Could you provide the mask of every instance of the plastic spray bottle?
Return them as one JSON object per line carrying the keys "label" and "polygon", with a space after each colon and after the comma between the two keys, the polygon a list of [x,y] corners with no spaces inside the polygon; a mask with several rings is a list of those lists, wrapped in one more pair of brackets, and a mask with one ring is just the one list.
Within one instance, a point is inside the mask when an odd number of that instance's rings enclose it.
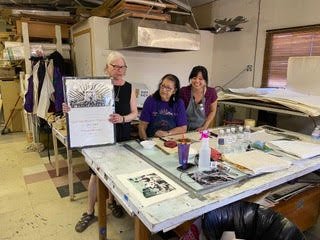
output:
{"label": "plastic spray bottle", "polygon": [[201,132],[201,146],[199,152],[199,160],[198,167],[199,171],[203,171],[210,170],[211,161],[210,163],[211,150],[209,146],[209,132],[206,130],[205,130]]}

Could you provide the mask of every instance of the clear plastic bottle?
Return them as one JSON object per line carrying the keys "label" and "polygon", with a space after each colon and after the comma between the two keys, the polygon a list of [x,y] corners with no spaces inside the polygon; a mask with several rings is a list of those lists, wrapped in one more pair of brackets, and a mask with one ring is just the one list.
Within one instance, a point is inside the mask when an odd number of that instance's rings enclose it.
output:
{"label": "clear plastic bottle", "polygon": [[231,153],[232,151],[232,140],[231,131],[228,127],[226,130],[225,139],[225,153]]}
{"label": "clear plastic bottle", "polygon": [[219,132],[217,139],[217,148],[218,150],[222,155],[225,151],[225,133],[223,129],[220,129]]}
{"label": "clear plastic bottle", "polygon": [[245,148],[246,150],[249,145],[250,147],[251,142],[251,130],[249,125],[247,125],[246,127],[245,125],[244,134],[244,142]]}
{"label": "clear plastic bottle", "polygon": [[312,136],[313,139],[319,141],[320,139],[320,125],[317,125],[312,132],[311,136]]}
{"label": "clear plastic bottle", "polygon": [[236,129],[235,127],[231,127],[231,146],[232,152],[238,152],[237,139]]}
{"label": "clear plastic bottle", "polygon": [[239,152],[244,152],[245,150],[244,141],[244,137],[243,126],[239,126],[237,136],[237,140]]}
{"label": "clear plastic bottle", "polygon": [[210,170],[211,162],[210,163],[211,150],[209,146],[209,134],[207,130],[204,130],[201,134],[201,146],[199,152],[199,160],[198,167],[199,171],[203,171]]}

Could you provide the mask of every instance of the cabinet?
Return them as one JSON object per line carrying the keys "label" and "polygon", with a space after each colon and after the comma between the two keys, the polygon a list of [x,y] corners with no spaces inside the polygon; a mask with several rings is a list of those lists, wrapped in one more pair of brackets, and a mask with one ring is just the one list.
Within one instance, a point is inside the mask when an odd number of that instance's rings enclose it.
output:
{"label": "cabinet", "polygon": [[77,23],[71,27],[71,36],[73,49],[72,50],[72,54],[75,66],[74,65],[76,76],[80,77],[89,76],[105,76],[104,68],[105,70],[106,59],[109,47],[108,33],[109,19],[100,17],[91,17],[85,21]]}
{"label": "cabinet", "polygon": [[301,192],[303,193],[298,194],[290,199],[282,201],[273,207],[274,210],[280,213],[291,221],[298,226],[301,231],[304,231],[310,228],[316,224],[319,215],[320,201],[320,187],[318,186],[308,190]]}

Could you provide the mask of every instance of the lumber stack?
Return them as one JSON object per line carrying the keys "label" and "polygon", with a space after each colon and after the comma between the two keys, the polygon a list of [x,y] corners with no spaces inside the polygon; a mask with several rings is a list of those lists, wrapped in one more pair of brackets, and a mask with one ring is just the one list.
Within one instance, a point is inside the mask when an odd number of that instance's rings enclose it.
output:
{"label": "lumber stack", "polygon": [[103,16],[111,18],[111,23],[115,23],[123,20],[130,17],[146,19],[150,19],[163,21],[170,22],[171,20],[171,15],[166,12],[169,10],[173,10],[177,9],[177,4],[165,3],[156,1],[146,0],[106,0],[102,5],[92,11],[93,15]]}

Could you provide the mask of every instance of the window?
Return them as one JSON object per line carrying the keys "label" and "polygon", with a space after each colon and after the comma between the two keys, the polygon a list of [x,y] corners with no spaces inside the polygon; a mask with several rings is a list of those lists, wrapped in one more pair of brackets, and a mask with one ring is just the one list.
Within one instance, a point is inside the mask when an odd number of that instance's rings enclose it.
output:
{"label": "window", "polygon": [[266,45],[265,49],[263,70],[262,83],[262,87],[285,87],[287,82],[287,72],[288,58],[294,56],[311,56],[320,55],[320,25],[314,25],[312,26],[298,27],[292,28],[273,30],[267,31],[266,40]]}

